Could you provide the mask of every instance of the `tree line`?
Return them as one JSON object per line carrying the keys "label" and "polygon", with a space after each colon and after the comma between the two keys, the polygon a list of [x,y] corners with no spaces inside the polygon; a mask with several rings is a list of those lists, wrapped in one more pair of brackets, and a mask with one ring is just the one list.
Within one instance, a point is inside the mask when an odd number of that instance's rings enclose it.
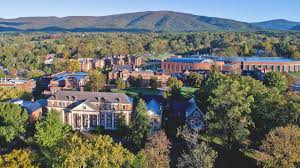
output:
{"label": "tree line", "polygon": [[144,55],[146,56],[164,53],[183,54],[211,54],[223,56],[252,56],[258,54],[264,56],[280,56],[298,59],[300,58],[300,47],[299,32],[200,32],[196,33],[145,33],[141,34],[137,33],[63,33],[60,39],[52,39],[44,38],[44,34],[40,33],[16,34],[0,34],[0,64],[10,69],[11,72],[23,70],[41,70],[47,73],[51,72],[51,68],[43,64],[48,54],[55,54],[57,58],[63,58],[65,59],[86,57],[101,58],[108,56],[121,54],[138,55]]}

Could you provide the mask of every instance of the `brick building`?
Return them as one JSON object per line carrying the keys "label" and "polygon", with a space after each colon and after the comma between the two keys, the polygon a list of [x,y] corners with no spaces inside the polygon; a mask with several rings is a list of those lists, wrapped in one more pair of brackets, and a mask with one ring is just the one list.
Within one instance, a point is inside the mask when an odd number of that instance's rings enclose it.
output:
{"label": "brick building", "polygon": [[189,69],[190,70],[210,70],[216,65],[221,68],[223,67],[225,63],[222,61],[215,61],[210,59],[192,58],[170,58],[162,62],[162,68],[164,71],[165,72],[169,74],[177,73],[181,73],[185,70]]}
{"label": "brick building", "polygon": [[111,80],[115,80],[120,79],[126,81],[127,81],[130,76],[135,77],[142,77],[144,85],[146,86],[148,85],[151,78],[155,76],[156,77],[157,77],[158,82],[160,82],[163,86],[166,85],[167,82],[170,77],[171,76],[163,73],[161,74],[156,73],[152,71],[131,70],[129,69],[117,69],[112,71],[109,74],[109,79]]}
{"label": "brick building", "polygon": [[129,97],[122,93],[100,92],[91,92],[69,91],[59,91],[48,99],[48,112],[52,109],[58,110],[61,114],[61,118],[62,122],[68,124],[75,130],[87,131],[95,129],[97,126],[101,126],[106,129],[110,130],[114,130],[118,128],[119,123],[121,115],[124,115],[126,124],[129,124],[133,105],[133,100]]}
{"label": "brick building", "polygon": [[257,69],[264,69],[276,72],[300,72],[300,60],[296,60],[280,57],[212,57],[202,58],[170,58],[162,62],[162,69],[167,73],[182,73],[185,69],[194,70],[212,70],[213,66],[217,66],[221,71],[227,72],[240,73],[243,71],[254,71]]}
{"label": "brick building", "polygon": [[221,58],[222,60],[227,61],[238,64],[239,65],[241,70],[250,70],[254,71],[256,69],[264,69],[276,72],[300,72],[300,60],[296,60],[280,57],[234,57],[230,58]]}
{"label": "brick building", "polygon": [[60,72],[55,74],[54,74],[41,78],[38,82],[38,86],[42,91],[45,90],[51,94],[53,94],[60,90],[77,90],[77,91],[81,90],[84,85],[89,81],[88,74],[85,72]]}
{"label": "brick building", "polygon": [[34,80],[30,79],[31,80],[25,79],[20,79],[14,78],[16,79],[10,78],[0,78],[0,87],[12,89],[19,89],[19,90],[31,92],[35,90],[36,86],[36,82]]}
{"label": "brick building", "polygon": [[103,68],[105,65],[105,63],[103,59],[91,58],[80,58],[78,59],[80,63],[80,68],[82,72],[89,72],[87,71],[92,70],[98,68]]}

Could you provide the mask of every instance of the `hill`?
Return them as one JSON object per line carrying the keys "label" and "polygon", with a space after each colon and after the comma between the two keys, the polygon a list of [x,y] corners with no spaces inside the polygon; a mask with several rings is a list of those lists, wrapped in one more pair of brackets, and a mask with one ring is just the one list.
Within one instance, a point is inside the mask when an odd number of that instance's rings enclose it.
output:
{"label": "hill", "polygon": [[263,29],[280,30],[290,30],[294,27],[298,25],[300,25],[300,22],[294,22],[282,19],[276,19],[278,20],[273,20],[262,22],[251,23],[255,26]]}
{"label": "hill", "polygon": [[293,30],[300,30],[300,24],[298,25],[297,25],[290,29]]}
{"label": "hill", "polygon": [[227,19],[194,15],[192,14],[183,13],[168,11],[148,11],[144,12],[140,12],[96,17],[92,16],[73,16],[58,18],[60,17],[25,17],[13,19],[0,19],[0,31],[135,31],[133,32],[140,31],[250,31],[257,30],[257,28],[251,24],[243,22]]}

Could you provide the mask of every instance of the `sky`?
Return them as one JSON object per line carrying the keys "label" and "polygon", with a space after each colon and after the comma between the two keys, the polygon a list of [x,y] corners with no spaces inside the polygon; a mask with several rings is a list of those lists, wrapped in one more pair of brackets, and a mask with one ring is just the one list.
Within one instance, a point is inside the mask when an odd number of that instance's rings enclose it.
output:
{"label": "sky", "polygon": [[162,10],[175,11],[199,15],[232,19],[249,22],[265,21],[275,19],[285,19],[293,21],[300,21],[300,0],[1,0],[0,18],[10,18],[34,16],[56,16],[60,17],[69,16],[101,16],[124,13],[128,13],[142,11],[153,11]]}

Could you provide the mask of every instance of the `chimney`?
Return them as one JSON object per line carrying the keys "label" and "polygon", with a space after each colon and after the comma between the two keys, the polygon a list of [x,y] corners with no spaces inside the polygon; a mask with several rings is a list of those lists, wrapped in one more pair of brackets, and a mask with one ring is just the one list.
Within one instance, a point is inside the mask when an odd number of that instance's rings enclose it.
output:
{"label": "chimney", "polygon": [[81,93],[82,92],[84,91],[84,87],[82,85],[80,88]]}

